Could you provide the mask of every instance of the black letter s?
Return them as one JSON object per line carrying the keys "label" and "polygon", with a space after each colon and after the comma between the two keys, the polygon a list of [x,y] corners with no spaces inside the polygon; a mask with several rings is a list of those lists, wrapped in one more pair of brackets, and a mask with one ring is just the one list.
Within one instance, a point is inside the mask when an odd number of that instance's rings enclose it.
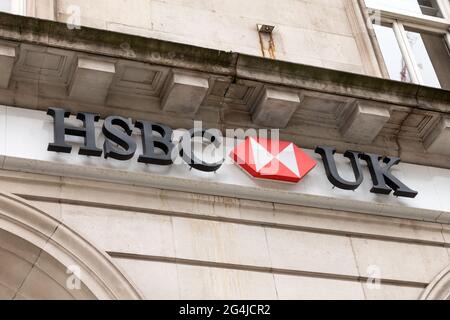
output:
{"label": "black letter s", "polygon": [[[118,160],[124,161],[129,160],[133,157],[136,151],[137,146],[135,141],[131,137],[132,133],[131,124],[129,120],[121,117],[109,117],[105,119],[104,124],[102,131],[106,138],[104,145],[105,158],[112,158]],[[122,149],[116,147],[112,142],[118,144]],[[114,126],[119,126],[122,130],[121,130]]]}

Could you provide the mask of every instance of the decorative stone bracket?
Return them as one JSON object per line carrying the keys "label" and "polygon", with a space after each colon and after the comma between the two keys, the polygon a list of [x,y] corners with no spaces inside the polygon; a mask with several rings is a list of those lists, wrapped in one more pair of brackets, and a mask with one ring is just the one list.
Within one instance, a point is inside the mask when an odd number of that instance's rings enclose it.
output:
{"label": "decorative stone bracket", "polygon": [[12,74],[14,64],[17,57],[17,45],[5,43],[1,42],[0,45],[0,88],[8,88]]}
{"label": "decorative stone bracket", "polygon": [[391,116],[389,109],[384,105],[377,104],[360,100],[356,100],[349,108],[347,114],[341,122],[340,127],[341,134],[347,141],[362,144],[368,144],[372,143],[389,120]]}
{"label": "decorative stone bracket", "polygon": [[428,152],[442,154],[450,156],[450,116],[443,116],[437,123],[437,125],[432,129],[430,133],[425,140],[424,145]]}
{"label": "decorative stone bracket", "polygon": [[73,73],[69,87],[69,97],[76,100],[97,104],[105,104],[108,93],[116,72],[115,63],[106,59],[96,59],[88,57],[78,57],[75,65],[75,69]]}

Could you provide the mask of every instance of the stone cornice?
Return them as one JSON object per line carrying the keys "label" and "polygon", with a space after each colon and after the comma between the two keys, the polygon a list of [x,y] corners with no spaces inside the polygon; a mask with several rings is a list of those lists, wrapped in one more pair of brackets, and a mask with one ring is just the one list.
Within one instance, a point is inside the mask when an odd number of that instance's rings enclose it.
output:
{"label": "stone cornice", "polygon": [[[346,72],[234,53],[85,27],[73,31],[63,23],[0,13],[0,47],[5,53],[1,57],[0,104],[43,110],[51,106],[62,105],[73,112],[92,111],[105,116],[112,113],[137,118],[150,119],[178,127],[189,127],[194,118],[220,128],[253,128],[272,127],[281,128],[282,136],[312,149],[317,144],[335,145],[339,152],[354,149],[400,156],[407,162],[450,168],[450,136],[447,117],[450,112],[450,91]],[[37,67],[46,54],[51,56],[53,65],[47,70]],[[103,80],[92,90],[88,90],[92,84],[77,82],[85,77]],[[185,91],[194,94],[199,98],[182,106]],[[276,114],[281,108],[286,109],[285,115]],[[361,130],[372,132],[361,138]],[[101,67],[92,66],[100,60]],[[364,127],[366,121],[374,126]],[[151,83],[146,83],[148,77],[152,77]],[[180,73],[184,80],[176,79]],[[274,91],[281,94],[267,94]],[[17,53],[11,54],[12,47]]]}
{"label": "stone cornice", "polygon": [[[427,106],[434,111],[450,112],[450,91],[446,90],[352,73],[254,56],[205,48],[184,44],[91,28],[83,26],[80,30],[68,28],[66,24],[58,22],[8,14],[0,12],[0,38],[9,40],[75,50],[88,53],[101,54],[112,57],[128,59],[154,64],[206,72],[281,85],[310,89],[363,98],[369,98],[361,92],[369,92],[374,94],[374,100],[390,102],[400,100],[407,106],[421,106],[420,101],[423,100],[423,107]],[[124,48],[124,44],[129,46],[135,55],[130,56]],[[443,104],[430,105],[434,102]]]}
{"label": "stone cornice", "polygon": [[236,69],[236,77],[256,81],[261,81],[273,84],[301,88],[334,94],[383,102],[395,103],[401,105],[448,113],[450,109],[450,91],[442,89],[429,87],[381,78],[306,65],[292,63],[284,61],[271,60],[247,55],[239,54]]}

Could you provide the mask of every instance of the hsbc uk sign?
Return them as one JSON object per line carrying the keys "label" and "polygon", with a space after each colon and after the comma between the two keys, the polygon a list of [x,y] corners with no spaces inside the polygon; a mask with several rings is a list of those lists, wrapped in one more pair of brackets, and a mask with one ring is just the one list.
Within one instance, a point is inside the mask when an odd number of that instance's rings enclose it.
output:
{"label": "hsbc uk sign", "polygon": [[[253,178],[290,183],[298,183],[317,166],[317,161],[292,142],[279,140],[277,135],[249,137],[233,146],[232,151],[228,152],[224,145],[222,131],[215,129],[206,129],[196,126],[190,130],[185,130],[179,139],[175,139],[175,131],[167,126],[149,121],[136,121],[133,126],[132,120],[117,116],[108,117],[103,121],[102,130],[104,141],[102,150],[97,147],[96,134],[96,125],[100,119],[98,115],[91,113],[78,113],[76,117],[83,126],[73,126],[65,122],[70,117],[70,113],[61,108],[50,108],[47,113],[54,119],[54,141],[48,145],[48,152],[71,153],[73,147],[66,142],[66,136],[74,136],[82,138],[84,142],[78,152],[82,156],[111,158],[120,161],[128,161],[135,157],[138,145],[133,135],[133,130],[140,130],[143,149],[137,161],[146,165],[169,166],[181,161],[194,169],[206,172],[217,172],[229,157],[244,171]],[[391,172],[392,168],[400,163],[400,157],[387,157],[374,154],[355,151],[346,151],[343,156],[349,159],[353,172],[354,180],[344,179],[339,173],[335,159],[336,148],[326,146],[318,146],[314,151],[321,156],[327,179],[335,187],[346,190],[357,190],[364,182],[363,163],[367,164],[373,184],[372,193],[387,195],[392,194],[399,197],[415,198],[418,193],[407,186]],[[215,155],[219,149],[219,156],[204,156],[204,150],[209,148]],[[221,157],[220,150],[225,150]],[[195,147],[201,145],[201,150]]]}

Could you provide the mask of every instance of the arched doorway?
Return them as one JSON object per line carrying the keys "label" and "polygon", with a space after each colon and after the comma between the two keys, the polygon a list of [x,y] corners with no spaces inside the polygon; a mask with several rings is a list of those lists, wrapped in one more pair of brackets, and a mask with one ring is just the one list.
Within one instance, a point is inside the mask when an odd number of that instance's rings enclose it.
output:
{"label": "arched doorway", "polygon": [[113,263],[107,255],[98,250],[76,233],[63,224],[19,198],[8,194],[0,193],[0,299],[141,299],[140,295]]}
{"label": "arched doorway", "polygon": [[450,265],[440,273],[435,278],[426,289],[424,293],[421,298],[423,300],[450,300]]}

